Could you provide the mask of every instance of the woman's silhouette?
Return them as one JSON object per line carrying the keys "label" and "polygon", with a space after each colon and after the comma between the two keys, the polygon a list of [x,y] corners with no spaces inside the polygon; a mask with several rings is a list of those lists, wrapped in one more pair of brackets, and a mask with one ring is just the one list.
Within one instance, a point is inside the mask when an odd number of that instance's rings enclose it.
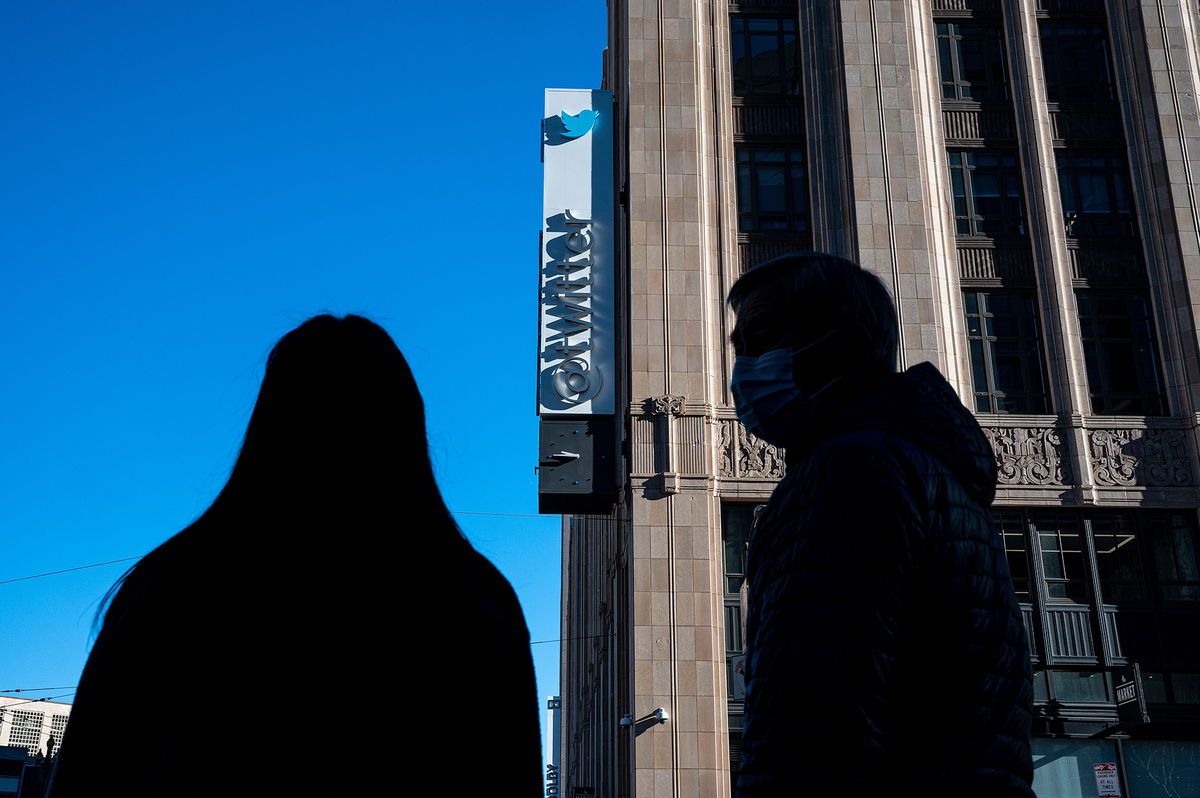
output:
{"label": "woman's silhouette", "polygon": [[285,335],[271,353],[260,393],[229,481],[210,507],[195,522],[146,556],[118,582],[81,680],[50,793],[55,798],[103,794],[127,796],[454,794],[534,795],[540,790],[537,702],[527,629],[515,595],[504,577],[463,538],[440,496],[428,456],[422,399],[402,353],[382,328],[362,317],[321,315]]}

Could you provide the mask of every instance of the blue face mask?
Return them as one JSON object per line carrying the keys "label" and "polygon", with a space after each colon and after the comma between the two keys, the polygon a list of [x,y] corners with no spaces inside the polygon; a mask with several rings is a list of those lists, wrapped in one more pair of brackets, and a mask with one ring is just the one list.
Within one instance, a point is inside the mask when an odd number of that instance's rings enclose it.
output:
{"label": "blue face mask", "polygon": [[784,348],[771,350],[758,357],[736,356],[730,386],[739,420],[752,434],[773,445],[785,446],[812,416],[818,404],[817,397],[841,377],[835,377],[815,392],[809,394],[796,386],[794,378],[796,356],[834,335],[834,330],[801,348]]}

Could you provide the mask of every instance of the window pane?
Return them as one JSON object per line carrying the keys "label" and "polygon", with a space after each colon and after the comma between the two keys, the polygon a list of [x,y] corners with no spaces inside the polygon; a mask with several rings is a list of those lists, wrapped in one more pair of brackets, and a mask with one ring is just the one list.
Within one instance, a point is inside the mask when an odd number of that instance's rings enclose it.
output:
{"label": "window pane", "polygon": [[[1008,413],[1039,413],[1047,411],[1047,402],[1039,327],[1035,304],[1031,292],[1005,291],[966,291],[964,305],[975,393],[979,397],[990,396],[989,412]],[[984,410],[984,402],[977,402],[977,407]]]}
{"label": "window pane", "polygon": [[1132,515],[1123,513],[1098,516],[1092,519],[1093,539],[1096,551],[1096,560],[1105,601],[1109,602],[1136,601],[1144,600],[1146,596],[1138,539]]}
{"label": "window pane", "polygon": [[966,151],[952,151],[948,153],[956,220],[956,231],[961,235],[1024,235],[1024,206],[1017,160],[1013,154],[974,150]]}
{"label": "window pane", "polygon": [[1192,673],[1172,673],[1171,679],[1174,696],[1174,703],[1179,704],[1200,704],[1200,674]]}
{"label": "window pane", "polygon": [[936,26],[940,75],[944,98],[982,101],[1006,98],[1007,92],[1004,53],[1000,28],[996,25],[941,23]]}
{"label": "window pane", "polygon": [[1048,99],[1052,102],[1068,102],[1074,100],[1110,100],[1115,98],[1108,52],[1107,35],[1103,25],[1092,23],[1045,21],[1040,24],[1041,51],[1047,86]]}
{"label": "window pane", "polygon": [[740,590],[745,571],[746,544],[749,539],[753,516],[754,504],[722,504],[722,535],[724,543],[724,568],[726,576],[726,593],[737,594]]}
{"label": "window pane", "polygon": [[1046,583],[1047,597],[1057,599],[1085,602],[1087,598],[1083,549],[1083,539],[1079,529],[1077,517],[1072,513],[1046,513],[1033,516],[1033,522],[1038,531]]}
{"label": "window pane", "polygon": [[1047,677],[1045,671],[1039,670],[1032,671],[1033,681],[1034,702],[1045,702],[1049,700],[1047,681]]}
{"label": "window pane", "polygon": [[1173,514],[1151,524],[1153,567],[1162,598],[1169,600],[1190,601],[1200,601],[1200,563],[1197,556],[1196,530],[1182,514]]}
{"label": "window pane", "polygon": [[808,230],[807,180],[803,163],[804,150],[797,148],[790,148],[742,146],[737,148],[739,225],[742,232],[797,230]]}
{"label": "window pane", "polygon": [[731,62],[734,94],[741,96],[760,94],[798,94],[800,86],[796,26],[794,18],[757,16],[736,14],[731,17]]}
{"label": "window pane", "polygon": [[1020,513],[1002,513],[996,513],[996,521],[1001,533],[1008,565],[1018,600],[1026,602],[1030,601],[1030,567],[1023,519]]}
{"label": "window pane", "polygon": [[1144,295],[1130,292],[1123,293],[1080,291],[1077,295],[1081,329],[1093,412],[1099,414],[1122,414],[1157,415],[1165,412],[1156,345]]}
{"label": "window pane", "polygon": [[1056,156],[1061,201],[1068,235],[1076,237],[1091,236],[1129,236],[1134,234],[1132,208],[1128,200],[1128,171],[1123,157],[1115,154],[1102,155],[1074,152],[1061,152]]}
{"label": "window pane", "polygon": [[1102,702],[1107,700],[1107,694],[1104,674],[1099,672],[1085,671],[1050,671],[1051,690],[1056,700],[1071,702]]}
{"label": "window pane", "polygon": [[1164,674],[1155,672],[1143,672],[1141,673],[1143,690],[1147,703],[1168,703]]}

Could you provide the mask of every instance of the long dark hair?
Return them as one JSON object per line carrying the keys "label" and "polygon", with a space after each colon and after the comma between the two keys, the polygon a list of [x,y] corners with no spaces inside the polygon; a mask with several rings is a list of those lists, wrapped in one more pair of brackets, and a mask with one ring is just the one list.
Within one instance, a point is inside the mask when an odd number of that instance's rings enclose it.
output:
{"label": "long dark hair", "polygon": [[269,355],[262,385],[230,478],[212,504],[193,523],[128,570],[109,591],[97,614],[97,622],[122,586],[179,567],[194,569],[210,565],[204,560],[235,556],[252,561],[269,555],[275,562],[313,556],[313,546],[335,558],[337,549],[355,548],[412,534],[414,544],[432,556],[469,547],[443,501],[436,483],[428,452],[423,401],[405,357],[384,329],[364,317],[321,315],[311,318],[281,338]]}

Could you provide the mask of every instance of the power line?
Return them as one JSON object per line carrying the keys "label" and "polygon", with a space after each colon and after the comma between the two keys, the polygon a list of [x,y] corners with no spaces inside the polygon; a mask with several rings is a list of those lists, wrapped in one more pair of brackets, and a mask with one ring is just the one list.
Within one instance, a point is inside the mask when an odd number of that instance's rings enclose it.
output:
{"label": "power line", "polygon": [[55,696],[44,697],[40,698],[17,702],[10,704],[0,704],[0,711],[6,710],[12,707],[32,703],[38,703],[50,701],[59,698],[68,696],[74,694],[75,690],[73,688],[71,692]]}
{"label": "power line", "polygon": [[[0,580],[0,585],[39,578],[118,563],[142,559],[139,557],[128,557],[119,559],[38,574],[8,579]],[[553,515],[509,513],[473,511],[449,511],[453,514],[460,515],[494,516],[501,517],[549,518]]]}
{"label": "power line", "polygon": [[5,584],[54,575],[112,564],[122,562],[141,559],[141,557],[128,557],[104,562],[86,565],[44,573],[4,580],[0,580],[0,584]]}
{"label": "power line", "polygon": [[76,689],[76,686],[61,686],[63,687],[39,688],[22,688],[6,690],[0,690],[0,696],[10,693],[16,693],[42,691],[67,690],[72,690]]}

